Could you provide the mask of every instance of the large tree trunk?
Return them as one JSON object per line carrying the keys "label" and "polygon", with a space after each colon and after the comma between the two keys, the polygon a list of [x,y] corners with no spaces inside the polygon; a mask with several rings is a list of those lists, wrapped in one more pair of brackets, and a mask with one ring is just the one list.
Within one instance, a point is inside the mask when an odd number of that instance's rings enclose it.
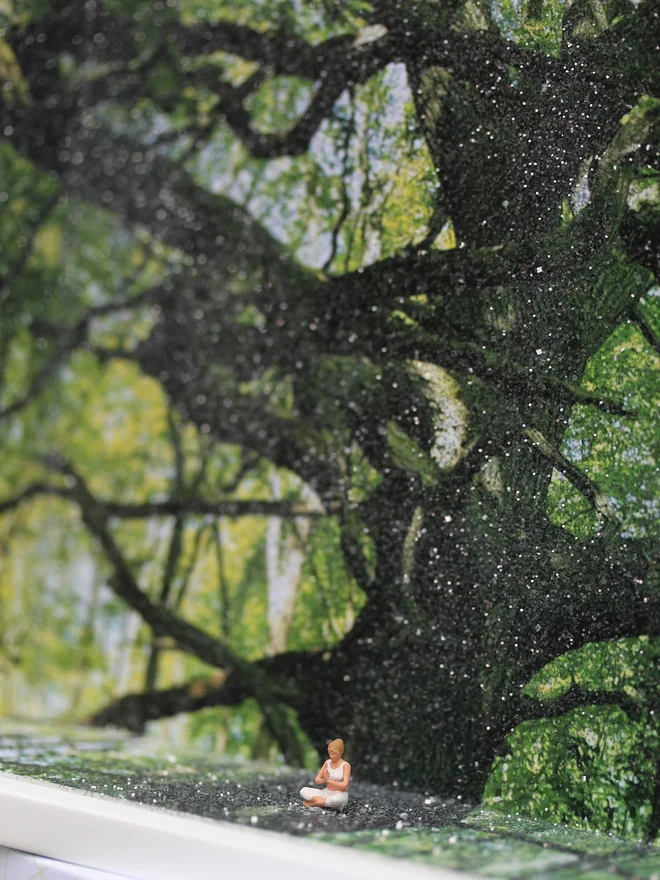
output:
{"label": "large tree trunk", "polygon": [[[527,138],[539,105],[517,106],[519,120],[512,128],[506,119],[507,98],[491,87],[488,102],[479,89],[479,71],[473,72],[474,85],[454,84],[447,69],[428,66],[413,73],[413,89],[433,157],[445,184],[437,212],[451,216],[459,238],[484,247],[506,239],[520,249],[497,283],[490,278],[468,280],[447,306],[471,317],[475,339],[491,354],[479,377],[461,377],[461,396],[470,413],[471,451],[449,475],[430,488],[400,473],[386,478],[364,519],[377,550],[377,578],[362,616],[328,664],[332,685],[325,730],[308,728],[316,742],[338,729],[346,732],[360,774],[473,798],[479,797],[493,758],[516,723],[525,717],[524,684],[553,657],[591,641],[658,628],[657,610],[638,587],[646,578],[644,557],[603,535],[585,546],[549,523],[546,496],[574,399],[569,390],[579,386],[585,365],[649,283],[645,270],[624,264],[615,253],[618,197],[594,186],[593,204],[564,237],[557,228],[558,192],[566,192],[586,151],[584,128],[569,136],[563,122],[549,127],[552,143]],[[604,148],[619,120],[609,104],[622,100],[619,93],[603,98],[598,109],[610,120],[588,149]],[[413,528],[414,565],[404,560]],[[494,75],[491,68],[481,69],[484,83]],[[585,479],[596,508],[601,501]],[[552,167],[559,146],[564,162]],[[626,609],[616,600],[625,591]],[[573,105],[561,113],[580,113]],[[495,145],[485,136],[495,131]]]}
{"label": "large tree trunk", "polygon": [[503,748],[507,734],[530,713],[522,689],[536,672],[561,653],[593,641],[660,630],[658,601],[649,602],[648,568],[639,550],[601,539],[585,545],[549,523],[544,508],[551,467],[539,452],[522,443],[493,458],[481,468],[423,495],[423,514],[415,548],[415,563],[409,587],[401,574],[405,524],[399,494],[388,507],[383,498],[378,526],[382,535],[380,578],[352,632],[332,654],[320,688],[326,711],[310,716],[305,704],[315,699],[312,682],[300,707],[303,726],[319,748],[338,732],[350,741],[352,759],[362,776],[475,799],[480,796],[494,756]]}
{"label": "large tree trunk", "polygon": [[[604,320],[594,327],[585,314],[567,322],[563,303],[582,303],[585,309],[601,275],[612,268],[608,253],[591,257],[590,265],[576,267],[573,290],[552,291],[553,283],[527,283],[491,298],[481,290],[484,339],[497,326],[506,328],[509,336],[490,346],[503,355],[490,374],[499,391],[486,396],[479,380],[461,380],[461,394],[469,416],[470,449],[451,472],[431,487],[393,468],[363,511],[363,520],[377,550],[376,578],[367,586],[369,601],[353,630],[329,659],[322,691],[327,710],[312,721],[301,702],[302,723],[319,748],[335,732],[347,735],[353,760],[362,775],[475,799],[480,796],[494,756],[503,748],[507,734],[529,713],[522,689],[536,672],[558,655],[591,641],[658,630],[658,602],[649,602],[647,564],[639,547],[627,546],[607,530],[585,544],[549,521],[546,498],[554,466],[561,467],[560,448],[573,402],[569,387],[578,387],[587,359],[616,327],[627,304],[628,287],[618,291],[618,299],[601,305]],[[515,378],[536,371],[555,381],[537,384]],[[647,277],[640,271],[637,284],[641,290]],[[550,277],[559,268],[544,264]]]}

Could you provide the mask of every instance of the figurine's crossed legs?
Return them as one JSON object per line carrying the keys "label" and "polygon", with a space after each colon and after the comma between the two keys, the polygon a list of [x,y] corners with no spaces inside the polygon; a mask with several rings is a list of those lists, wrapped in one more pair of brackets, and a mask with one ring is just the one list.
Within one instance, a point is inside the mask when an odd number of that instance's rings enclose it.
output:
{"label": "figurine's crossed legs", "polygon": [[300,791],[300,795],[303,799],[304,806],[309,807],[319,806],[339,811],[343,811],[348,799],[347,793],[339,791],[331,792],[327,789],[318,789],[310,787],[303,787]]}

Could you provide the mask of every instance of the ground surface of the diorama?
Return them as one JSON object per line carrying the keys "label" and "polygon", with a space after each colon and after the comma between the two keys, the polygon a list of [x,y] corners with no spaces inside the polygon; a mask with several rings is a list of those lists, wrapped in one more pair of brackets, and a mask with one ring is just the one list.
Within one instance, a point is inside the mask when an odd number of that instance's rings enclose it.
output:
{"label": "ground surface of the diorama", "polygon": [[476,808],[462,802],[360,782],[359,778],[351,783],[349,804],[344,814],[303,809],[297,791],[309,778],[309,773],[288,768],[196,755],[155,754],[150,745],[148,753],[138,742],[73,732],[65,737],[18,732],[15,728],[0,735],[0,769],[15,776],[54,783],[107,798],[140,803],[155,808],[251,826],[377,854],[432,868],[458,870],[473,875],[521,880],[525,878],[564,880],[620,877],[660,880],[660,848],[623,840],[611,836]]}

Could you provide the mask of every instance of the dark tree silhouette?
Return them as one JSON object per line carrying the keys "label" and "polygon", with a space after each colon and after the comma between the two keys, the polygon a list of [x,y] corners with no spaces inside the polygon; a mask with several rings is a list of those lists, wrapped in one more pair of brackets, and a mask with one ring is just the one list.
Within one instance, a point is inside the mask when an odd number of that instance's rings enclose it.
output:
{"label": "dark tree silhouette", "polygon": [[[159,308],[150,337],[129,351],[92,347],[100,358],[129,358],[161,383],[175,409],[218,440],[241,446],[300,476],[340,521],[344,562],[368,598],[353,629],[333,650],[313,655],[284,654],[248,664],[201,630],[145,597],[112,535],[109,517],[184,515],[205,510],[240,515],[239,501],[201,499],[179,487],[168,502],[132,506],[93,497],[72,461],[50,460],[51,470],[70,479],[32,486],[2,504],[3,511],[43,491],[64,494],[76,503],[114,568],[113,589],[161,636],[223,670],[223,675],[179,689],[132,694],[96,717],[140,729],[151,718],[257,697],[280,743],[290,738],[284,705],[297,709],[302,727],[319,750],[335,731],[344,732],[359,774],[477,798],[496,754],[518,722],[544,712],[521,693],[529,678],[562,653],[595,641],[660,632],[660,593],[656,545],[622,537],[617,512],[597,483],[560,451],[573,406],[594,406],[625,421],[636,416],[624,404],[580,387],[586,364],[622,321],[634,321],[656,352],[660,344],[638,304],[658,269],[658,213],[630,209],[630,188],[643,169],[657,172],[660,20],[653,2],[603,4],[604,23],[580,0],[568,7],[551,46],[513,40],[489,18],[490,4],[452,0],[373,0],[366,19],[380,28],[365,42],[343,34],[311,46],[282,17],[262,31],[224,20],[186,24],[170,6],[158,2],[135,17],[99,0],[54,0],[5,32],[30,99],[12,93],[0,107],[2,131],[15,150],[52,175],[64,193],[96,203],[186,256],[178,271],[141,298]],[[340,275],[309,270],[241,206],[201,186],[187,165],[218,123],[228,124],[250,153],[265,160],[303,154],[341,96],[395,63],[404,64],[419,126],[438,176],[437,202],[426,239],[388,258]],[[299,77],[316,85],[309,103],[288,132],[263,134],[254,126],[248,107],[259,87],[275,76]],[[559,470],[599,515],[602,527],[592,539],[581,540],[548,519],[547,496],[553,470]],[[73,326],[40,326],[53,353],[22,399],[9,405],[5,417],[26,405],[77,347],[87,346],[90,315]],[[432,389],[439,369],[451,376],[465,424],[457,460],[443,465],[433,451],[448,412]],[[201,92],[214,98],[207,116],[191,109],[185,124],[156,140],[137,124],[146,102],[166,114]],[[359,447],[380,479],[366,499],[350,497],[351,449]],[[252,62],[255,70],[239,85],[222,80],[211,62],[218,51]],[[290,411],[274,407],[262,379],[266,375],[291,390]],[[450,217],[458,246],[442,251],[430,246]],[[526,5],[529,27],[552,11],[547,2]],[[115,125],[109,107],[133,109],[134,125]],[[261,512],[294,515],[287,502],[271,502]],[[262,317],[258,327],[240,319],[249,306]],[[555,713],[585,702],[576,690]]]}

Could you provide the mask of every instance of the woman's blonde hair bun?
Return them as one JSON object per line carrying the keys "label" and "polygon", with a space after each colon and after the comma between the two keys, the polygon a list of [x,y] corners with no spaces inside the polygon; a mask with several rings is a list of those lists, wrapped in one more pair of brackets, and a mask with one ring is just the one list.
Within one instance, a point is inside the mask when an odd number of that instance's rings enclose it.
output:
{"label": "woman's blonde hair bun", "polygon": [[337,738],[329,743],[327,748],[337,751],[342,755],[344,751],[344,742],[341,738]]}

